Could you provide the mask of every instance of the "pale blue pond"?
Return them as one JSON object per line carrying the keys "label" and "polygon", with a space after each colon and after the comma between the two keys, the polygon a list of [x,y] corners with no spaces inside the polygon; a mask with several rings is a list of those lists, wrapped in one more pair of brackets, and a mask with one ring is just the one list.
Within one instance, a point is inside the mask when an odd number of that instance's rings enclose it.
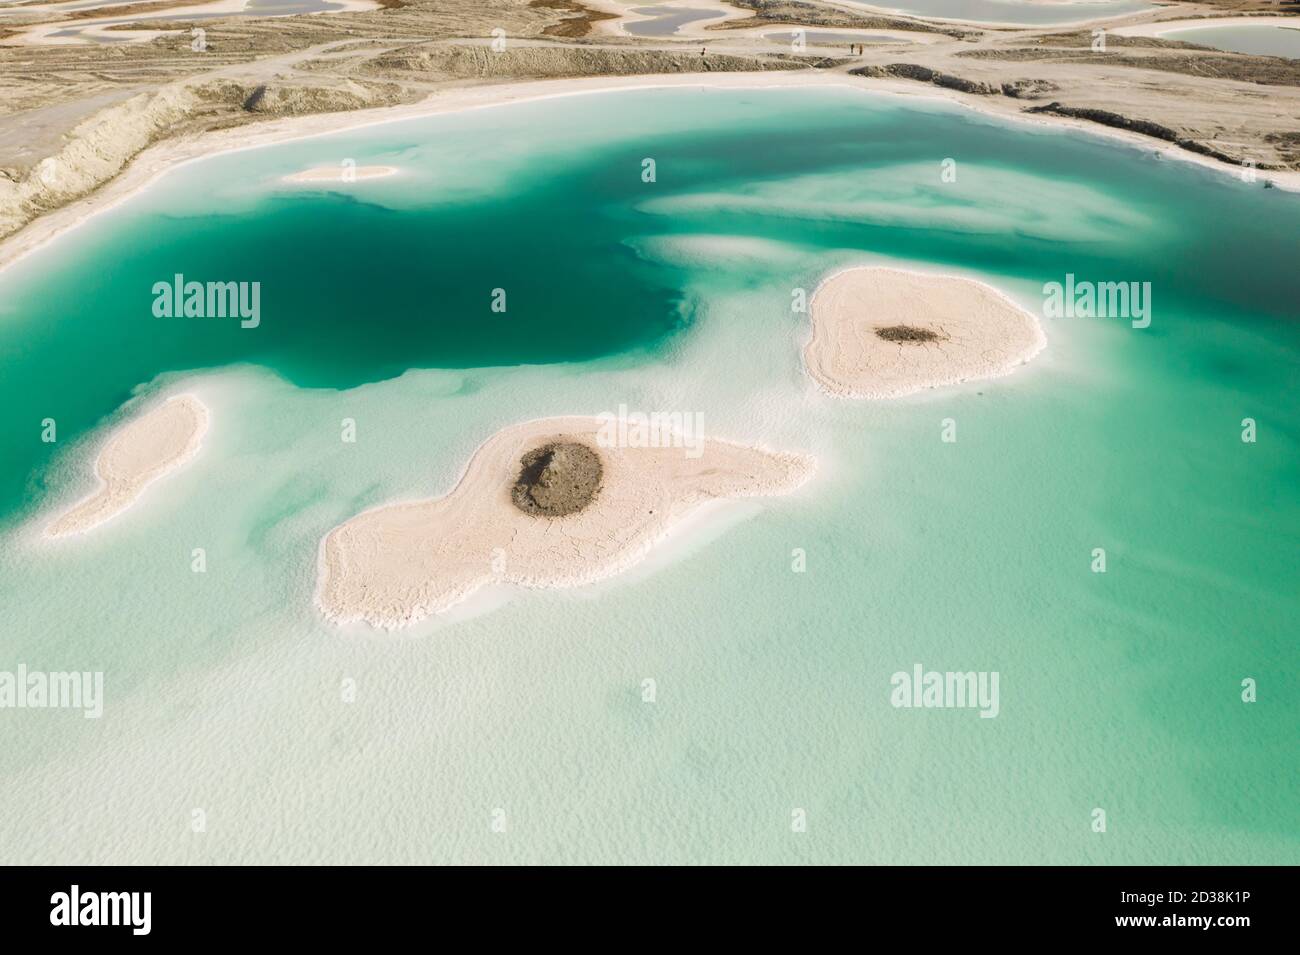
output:
{"label": "pale blue pond", "polygon": [[1114,16],[1121,14],[1156,8],[1153,4],[1132,0],[1099,0],[1095,2],[1045,2],[1041,0],[904,0],[900,4],[884,0],[879,4],[861,4],[880,10],[892,10],[918,16],[979,22],[1033,25],[1063,24]]}
{"label": "pale blue pond", "polygon": [[1218,27],[1203,27],[1180,30],[1162,34],[1163,39],[1176,40],[1233,52],[1300,59],[1300,18],[1294,28],[1270,24],[1252,24]]}

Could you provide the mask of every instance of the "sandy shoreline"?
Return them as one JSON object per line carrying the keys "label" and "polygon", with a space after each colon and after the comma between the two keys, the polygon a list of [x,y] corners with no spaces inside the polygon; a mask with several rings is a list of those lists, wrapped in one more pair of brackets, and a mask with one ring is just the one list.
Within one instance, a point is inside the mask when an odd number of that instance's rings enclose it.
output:
{"label": "sandy shoreline", "polygon": [[803,351],[805,369],[823,391],[838,397],[881,399],[901,397],[928,389],[1011,374],[1047,345],[1039,320],[989,284],[962,277],[873,266],[845,268],[821,282],[810,303],[811,335]]}
{"label": "sandy shoreline", "polygon": [[[174,168],[215,155],[251,149],[399,121],[566,96],[639,89],[698,88],[727,89],[844,88],[870,94],[958,104],[994,118],[1048,128],[1080,130],[1088,134],[1133,145],[1168,158],[1189,162],[1238,178],[1240,167],[1188,152],[1167,143],[1124,130],[1110,129],[1080,120],[1043,114],[1024,115],[1016,101],[994,102],[930,86],[922,89],[907,80],[852,78],[832,73],[770,73],[682,74],[671,76],[588,77],[463,87],[437,93],[417,103],[402,106],[272,120],[254,127],[245,127],[168,140],[142,151],[121,174],[88,196],[47,213],[0,243],[0,272],[96,214],[115,207]],[[1289,191],[1300,191],[1300,171],[1262,172],[1258,177]]]}
{"label": "sandy shoreline", "polygon": [[[482,588],[503,585],[527,588],[569,588],[593,583],[619,574],[644,560],[653,548],[710,502],[788,493],[807,481],[816,466],[811,457],[703,438],[698,448],[629,446],[602,441],[603,420],[594,417],[570,416],[528,421],[499,430],[474,451],[460,479],[447,494],[425,500],[388,503],[359,514],[330,531],[320,542],[316,604],[326,618],[338,624],[360,621],[381,629],[397,629],[451,609]],[[526,513],[512,500],[512,487],[527,453],[560,442],[574,442],[596,451],[603,467],[599,491],[585,508],[558,518]]]}
{"label": "sandy shoreline", "polygon": [[44,533],[46,538],[58,538],[85,533],[120,515],[134,505],[151,484],[191,462],[199,452],[210,421],[209,409],[194,394],[187,393],[174,396],[121,426],[110,436],[97,455],[93,468],[100,487],[72,506],[47,526]]}

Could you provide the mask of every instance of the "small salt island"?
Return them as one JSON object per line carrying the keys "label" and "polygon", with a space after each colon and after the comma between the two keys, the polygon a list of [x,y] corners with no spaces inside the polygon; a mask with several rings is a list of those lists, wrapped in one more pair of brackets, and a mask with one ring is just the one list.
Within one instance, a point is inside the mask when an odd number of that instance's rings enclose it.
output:
{"label": "small salt island", "polygon": [[854,398],[894,398],[936,387],[1009,374],[1045,347],[1046,340],[1037,318],[988,285],[965,278],[933,275],[880,267],[858,267],[839,272],[821,283],[810,304],[812,335],[804,350],[804,365],[816,382],[831,395]]}
{"label": "small salt island", "polygon": [[500,430],[475,451],[461,480],[451,492],[435,499],[387,504],[360,514],[332,530],[321,543],[318,603],[324,616],[336,623],[359,621],[390,630],[447,610],[485,585],[499,582],[530,588],[574,587],[613,576],[640,561],[672,528],[708,501],[789,493],[809,478],[815,466],[813,458],[703,438],[695,447],[611,447],[603,440],[607,423],[594,417],[560,417],[526,422]]}
{"label": "small salt island", "polygon": [[49,525],[44,532],[47,537],[58,538],[86,532],[117,516],[136,502],[150,484],[190,462],[198,453],[209,423],[209,409],[193,394],[182,394],[171,398],[118,429],[100,451],[95,463],[95,473],[101,486]]}
{"label": "small salt island", "polygon": [[397,167],[387,166],[358,166],[345,164],[314,167],[283,177],[285,183],[300,184],[347,183],[382,178],[393,175],[399,171]]}

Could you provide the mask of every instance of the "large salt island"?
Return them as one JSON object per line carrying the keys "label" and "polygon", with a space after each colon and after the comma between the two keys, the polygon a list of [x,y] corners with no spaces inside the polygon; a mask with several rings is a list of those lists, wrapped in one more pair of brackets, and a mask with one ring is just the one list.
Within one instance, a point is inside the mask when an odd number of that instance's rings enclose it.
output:
{"label": "large salt island", "polygon": [[606,438],[607,421],[591,417],[561,417],[524,422],[499,431],[478,448],[453,491],[435,499],[389,504],[364,512],[332,530],[321,543],[318,603],[325,616],[338,623],[360,620],[390,630],[449,609],[485,584],[504,583],[533,588],[572,587],[610,577],[640,561],[675,525],[709,501],[787,493],[806,481],[815,467],[810,457],[702,438],[691,446],[612,446]]}
{"label": "large salt island", "polygon": [[812,336],[804,350],[805,368],[824,390],[836,396],[855,398],[893,398],[936,387],[1008,374],[1042,349],[1046,341],[1038,319],[989,286],[974,280],[878,267],[861,267],[842,271],[828,278],[816,291],[811,304]]}

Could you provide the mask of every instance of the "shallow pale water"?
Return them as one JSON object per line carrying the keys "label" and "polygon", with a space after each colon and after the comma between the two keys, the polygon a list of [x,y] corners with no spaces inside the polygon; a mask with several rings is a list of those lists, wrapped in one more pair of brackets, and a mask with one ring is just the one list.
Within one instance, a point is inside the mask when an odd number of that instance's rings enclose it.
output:
{"label": "shallow pale water", "polygon": [[[9,861],[433,861],[1298,862],[1296,619],[1297,449],[1297,198],[1079,134],[1006,126],[951,107],[917,107],[853,92],[659,90],[575,97],[392,125],[213,158],[187,167],[0,276],[5,532],[0,539],[1,665],[105,671],[105,716],[0,709],[0,858]],[[519,418],[613,410],[700,410],[710,434],[816,453],[819,475],[795,496],[740,506],[637,571],[587,591],[516,594],[499,605],[395,634],[325,626],[311,604],[318,539],[340,520],[384,500],[445,492],[477,443]],[[1036,310],[1042,283],[1065,278],[1152,281],[1152,326],[1097,319],[1047,320],[1048,349],[1016,376],[879,404],[823,398],[799,370],[806,317],[790,312],[791,289],[858,261],[902,262],[982,277]],[[36,518],[85,488],[89,453],[124,400],[194,388],[215,412],[204,454],[126,516],[68,547],[35,541]],[[262,281],[262,325],[151,316],[151,285],[179,271],[192,278]],[[890,707],[890,675],[913,666],[1001,673],[1001,715]],[[396,177],[330,188],[280,185],[282,175],[344,160],[403,168]],[[43,417],[58,419],[58,444],[39,443]],[[1242,678],[1258,681],[1259,703],[1240,702]],[[1089,572],[1093,547],[1107,548],[1107,573]],[[1259,442],[1241,442],[1241,418],[1258,421]],[[808,832],[791,833],[791,810],[807,810]],[[1096,807],[1107,809],[1108,832],[1089,830]],[[356,420],[357,443],[340,441],[342,419]],[[191,572],[193,548],[206,550],[207,572]],[[504,315],[489,308],[496,287],[508,292]]]}
{"label": "shallow pale water", "polygon": [[[1070,23],[1097,19],[1156,8],[1156,5],[1136,0],[1079,0],[1075,2],[1049,2],[1045,0],[885,0],[879,3],[871,3],[861,0],[861,5],[884,10],[891,10],[918,16],[986,23],[1000,23],[1033,26]],[[856,4],[860,0],[849,0]]]}
{"label": "shallow pale water", "polygon": [[[192,13],[166,13],[165,19],[179,21],[197,21],[220,18],[253,16],[263,17],[336,12],[344,9],[344,5],[326,0],[249,0],[242,9],[217,13],[204,12],[200,9]],[[104,7],[104,19],[49,33],[53,37],[62,38],[75,37],[96,44],[112,44],[132,41],[131,35],[117,36],[100,32],[87,32],[161,19],[156,11],[124,17],[113,18],[114,7]],[[60,4],[59,11],[71,11],[96,5],[92,4]]]}
{"label": "shallow pale water", "polygon": [[702,20],[715,19],[722,15],[722,11],[714,9],[698,9],[662,6],[633,7],[631,12],[648,17],[650,19],[626,21],[622,26],[630,35],[646,37],[663,37],[675,35],[681,27],[687,24]]}
{"label": "shallow pale water", "polygon": [[1182,41],[1234,52],[1300,59],[1300,21],[1295,26],[1283,27],[1266,24],[1254,24],[1219,27],[1204,27],[1173,31],[1161,34],[1161,38]]}

